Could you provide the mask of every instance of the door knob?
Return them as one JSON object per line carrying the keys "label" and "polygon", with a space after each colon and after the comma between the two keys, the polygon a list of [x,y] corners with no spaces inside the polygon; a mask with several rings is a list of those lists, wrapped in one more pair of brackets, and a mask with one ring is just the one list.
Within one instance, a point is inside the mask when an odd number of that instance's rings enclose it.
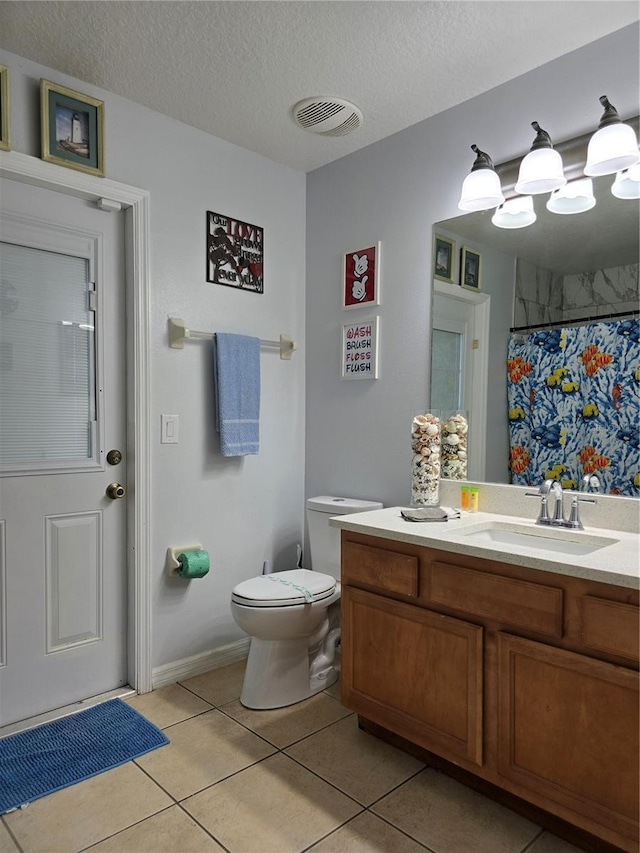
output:
{"label": "door knob", "polygon": [[122,485],[116,482],[113,482],[108,485],[106,489],[106,493],[109,498],[113,500],[120,499],[124,498],[126,494],[126,488]]}

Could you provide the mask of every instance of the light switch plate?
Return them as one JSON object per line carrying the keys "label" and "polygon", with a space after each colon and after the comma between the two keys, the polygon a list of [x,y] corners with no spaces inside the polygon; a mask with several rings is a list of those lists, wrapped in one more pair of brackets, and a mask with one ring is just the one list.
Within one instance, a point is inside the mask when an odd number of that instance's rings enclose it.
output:
{"label": "light switch plate", "polygon": [[175,444],[179,443],[179,415],[161,414],[161,443],[166,444]]}

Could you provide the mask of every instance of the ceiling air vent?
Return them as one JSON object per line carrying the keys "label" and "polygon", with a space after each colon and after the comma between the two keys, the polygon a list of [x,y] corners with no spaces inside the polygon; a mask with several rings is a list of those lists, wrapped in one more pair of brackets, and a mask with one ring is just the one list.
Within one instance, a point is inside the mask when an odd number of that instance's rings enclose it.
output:
{"label": "ceiling air vent", "polygon": [[293,108],[293,116],[297,124],[305,130],[324,136],[343,136],[359,128],[363,121],[363,115],[359,108],[347,101],[339,98],[327,97],[314,97],[299,101]]}

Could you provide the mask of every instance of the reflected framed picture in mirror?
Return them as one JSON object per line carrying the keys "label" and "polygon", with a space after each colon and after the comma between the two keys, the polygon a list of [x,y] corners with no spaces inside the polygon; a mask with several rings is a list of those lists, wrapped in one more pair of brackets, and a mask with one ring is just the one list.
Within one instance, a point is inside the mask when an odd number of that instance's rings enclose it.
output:
{"label": "reflected framed picture in mirror", "polygon": [[482,254],[467,247],[462,247],[460,255],[460,283],[462,287],[478,291],[481,289]]}
{"label": "reflected framed picture in mirror", "polygon": [[454,241],[437,233],[434,237],[434,246],[433,250],[434,266],[433,274],[436,279],[449,283],[454,283],[455,261],[456,257],[455,253],[456,245]]}

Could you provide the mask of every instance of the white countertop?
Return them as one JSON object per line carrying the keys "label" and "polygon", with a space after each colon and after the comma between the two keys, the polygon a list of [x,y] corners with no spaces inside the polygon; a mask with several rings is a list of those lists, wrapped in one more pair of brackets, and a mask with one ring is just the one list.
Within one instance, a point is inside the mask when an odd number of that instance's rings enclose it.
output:
{"label": "white countertop", "polygon": [[[341,529],[460,554],[636,589],[640,588],[640,551],[638,534],[617,530],[588,527],[581,531],[539,526],[530,518],[522,518],[494,513],[461,511],[461,518],[442,522],[410,522],[403,519],[400,513],[402,506],[332,517],[329,524]],[[592,545],[605,545],[585,554],[578,555],[548,550],[544,545],[544,539],[536,538],[537,547],[501,542],[471,540],[468,535],[472,529],[481,529],[497,522],[503,530],[531,531],[531,535]]]}

